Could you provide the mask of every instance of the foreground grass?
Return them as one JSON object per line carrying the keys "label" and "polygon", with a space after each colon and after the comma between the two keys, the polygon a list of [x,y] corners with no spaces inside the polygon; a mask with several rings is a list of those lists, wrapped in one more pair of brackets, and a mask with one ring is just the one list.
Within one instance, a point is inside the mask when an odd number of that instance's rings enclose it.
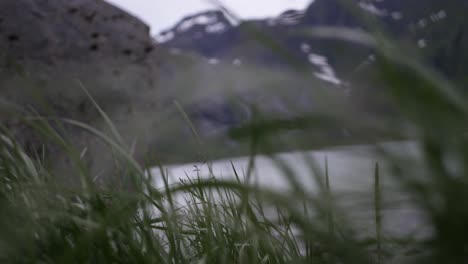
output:
{"label": "foreground grass", "polygon": [[[126,263],[283,263],[354,259],[359,263],[371,262],[371,252],[353,250],[352,235],[345,232],[336,237],[331,227],[329,208],[322,208],[319,200],[300,190],[296,193],[283,194],[265,190],[243,183],[240,177],[232,181],[188,179],[175,186],[166,185],[161,191],[154,188],[148,175],[142,173],[140,168],[131,169],[126,176],[133,178],[134,190],[129,192],[118,192],[94,185],[92,179],[85,179],[79,188],[65,188],[59,185],[38,160],[29,158],[13,141],[4,136],[1,153],[2,172],[1,199],[0,258],[2,262],[37,263],[99,263],[103,262]],[[309,208],[316,203],[319,214],[312,217],[306,214],[298,202]],[[275,217],[266,217],[265,207],[274,208]],[[179,205],[181,197],[186,201]]]}
{"label": "foreground grass", "polygon": [[[418,182],[417,177],[401,180],[402,188],[413,198],[411,202],[425,213],[432,233],[421,239],[410,235],[397,238],[383,232],[381,222],[397,220],[386,218],[382,198],[381,177],[378,164],[368,176],[374,179],[370,232],[360,233],[363,227],[352,218],[354,211],[344,210],[335,202],[336,195],[331,191],[327,161],[324,173],[316,171],[317,192],[310,193],[296,178],[287,164],[277,163],[289,180],[290,192],[280,192],[250,184],[250,169],[241,175],[233,165],[234,179],[221,181],[214,175],[201,175],[197,178],[181,179],[180,184],[170,185],[162,166],[161,175],[153,176],[124,153],[116,161],[129,168],[116,177],[120,179],[131,179],[131,190],[95,184],[93,177],[83,172],[80,186],[63,185],[44,164],[40,157],[30,157],[12,140],[3,135],[0,153],[1,163],[0,208],[0,260],[5,263],[376,263],[440,263],[440,259],[449,259],[453,264],[466,259],[466,250],[461,246],[466,241],[463,234],[468,217],[463,206],[465,199],[464,178],[440,178],[437,183],[431,182],[431,174]],[[156,190],[153,177],[162,177],[163,187]],[[109,137],[105,139],[115,149],[119,145]],[[433,195],[437,195],[437,207],[431,207]],[[123,146],[114,152],[125,151]]]}

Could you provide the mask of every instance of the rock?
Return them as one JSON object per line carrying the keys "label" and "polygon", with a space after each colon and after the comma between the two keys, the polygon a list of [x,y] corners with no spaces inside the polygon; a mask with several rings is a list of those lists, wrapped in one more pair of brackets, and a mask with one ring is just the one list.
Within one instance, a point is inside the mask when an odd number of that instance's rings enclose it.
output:
{"label": "rock", "polygon": [[[111,118],[124,137],[127,147],[136,137],[140,138],[137,156],[142,156],[145,149],[144,135],[148,135],[148,126],[152,123],[150,117],[143,121],[141,117],[158,111],[158,92],[155,83],[158,58],[154,51],[158,48],[150,36],[148,26],[120,9],[100,0],[8,0],[0,2],[0,100],[2,111],[0,118],[2,124],[9,126],[23,145],[32,153],[41,149],[45,141],[28,127],[21,123],[13,114],[40,115],[74,119],[101,129],[106,127],[102,118],[81,87],[80,82]],[[61,135],[72,143],[80,153],[86,147],[86,155],[93,177],[101,173],[105,176],[111,165],[113,157],[102,141],[75,127],[66,126],[59,130]],[[72,170],[67,159],[56,157],[64,154],[58,146],[52,147],[48,145],[47,151],[58,174],[65,172],[67,180],[76,176],[69,176]],[[61,128],[61,123],[52,123],[56,128]]]}
{"label": "rock", "polygon": [[0,43],[0,48],[10,56],[20,59],[35,59],[52,64],[59,63],[64,60],[85,61],[92,59],[110,57],[130,57],[136,59],[143,59],[153,48],[153,42],[149,34],[149,27],[139,20],[119,9],[103,1],[91,0],[52,1],[42,0],[33,1],[23,0],[16,1],[2,1],[0,10],[1,32],[2,41]]}

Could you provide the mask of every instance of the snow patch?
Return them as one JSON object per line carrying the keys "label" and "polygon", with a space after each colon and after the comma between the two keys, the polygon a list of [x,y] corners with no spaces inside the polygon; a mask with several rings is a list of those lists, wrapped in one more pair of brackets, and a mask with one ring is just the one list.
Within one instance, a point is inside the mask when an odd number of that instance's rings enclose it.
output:
{"label": "snow patch", "polygon": [[205,26],[205,31],[208,33],[221,33],[225,31],[227,27],[224,23],[220,22],[217,23]]}
{"label": "snow patch", "polygon": [[360,2],[359,5],[359,7],[368,12],[374,15],[384,17],[384,16],[388,16],[388,11],[383,9],[380,9],[373,4],[371,3],[364,2]]}
{"label": "snow patch", "polygon": [[175,36],[174,32],[170,31],[165,31],[167,32],[163,32],[155,36],[155,40],[159,43],[164,43],[169,41],[173,39]]}
{"label": "snow patch", "polygon": [[217,16],[213,14],[207,14],[203,15],[200,15],[183,21],[177,26],[176,30],[179,32],[183,32],[187,31],[191,28],[196,25],[208,25],[217,23]]}
{"label": "snow patch", "polygon": [[318,67],[321,70],[318,72],[314,72],[315,76],[320,79],[337,85],[341,85],[342,81],[337,77],[335,72],[333,68],[328,64],[328,61],[326,57],[318,54],[312,53],[310,53],[308,57],[310,63]]}
{"label": "snow patch", "polygon": [[284,25],[295,25],[299,24],[302,18],[304,17],[305,11],[301,11],[291,10],[292,11],[288,11],[282,14],[276,19],[274,21],[279,24]]}
{"label": "snow patch", "polygon": [[310,63],[311,63],[318,66],[326,66],[328,65],[327,60],[327,58],[321,55],[313,53],[311,53],[308,58],[309,58]]}

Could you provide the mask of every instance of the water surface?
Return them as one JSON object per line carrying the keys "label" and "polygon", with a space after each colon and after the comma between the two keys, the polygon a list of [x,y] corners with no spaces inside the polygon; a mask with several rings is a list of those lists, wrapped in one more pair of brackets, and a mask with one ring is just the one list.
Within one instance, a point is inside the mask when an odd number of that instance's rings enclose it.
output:
{"label": "water surface", "polygon": [[[310,192],[318,192],[319,186],[317,178],[324,179],[324,171],[327,166],[331,189],[341,207],[346,209],[352,219],[364,233],[372,233],[374,229],[374,177],[376,164],[379,164],[383,199],[384,232],[395,236],[413,234],[426,234],[430,231],[422,225],[424,219],[420,211],[415,208],[404,193],[393,176],[391,168],[382,152],[392,154],[403,160],[411,161],[411,165],[415,171],[419,171],[418,166],[419,146],[414,142],[386,142],[375,146],[367,145],[360,145],[332,148],[314,151],[281,153],[271,156],[260,156],[255,157],[252,169],[251,184],[257,184],[263,188],[267,188],[283,192],[291,191],[289,177],[295,177],[304,189]],[[198,177],[202,178],[235,179],[234,167],[238,174],[245,180],[251,160],[250,156],[217,160],[210,163],[190,163],[163,167],[170,184],[176,184],[188,177],[194,179]],[[152,172],[156,187],[164,187],[159,168],[154,168]],[[293,173],[286,173],[284,167],[288,168]],[[179,199],[179,204],[183,204],[185,200]]]}

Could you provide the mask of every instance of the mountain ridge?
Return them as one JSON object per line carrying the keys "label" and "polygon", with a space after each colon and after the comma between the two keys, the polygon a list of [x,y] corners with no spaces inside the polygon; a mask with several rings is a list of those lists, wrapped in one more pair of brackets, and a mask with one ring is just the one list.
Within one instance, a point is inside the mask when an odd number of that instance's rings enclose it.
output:
{"label": "mountain ridge", "polygon": [[[215,13],[219,21],[215,20],[211,23],[221,23],[226,26],[222,30],[212,33],[207,31],[205,25],[198,25],[194,28],[187,28],[182,32],[176,30],[177,26],[165,31],[160,35],[156,37],[162,47],[197,53],[208,58],[220,59],[224,57],[235,60],[234,55],[230,54],[236,47],[247,41],[248,35],[242,32],[243,25],[254,26],[260,31],[270,34],[271,39],[283,45],[293,54],[300,54],[300,50],[303,45],[294,41],[301,38],[285,36],[293,29],[304,28],[315,26],[340,26],[350,28],[369,28],[361,21],[367,19],[378,21],[383,29],[392,37],[405,43],[420,51],[430,62],[434,66],[446,74],[451,73],[443,67],[449,67],[441,64],[440,54],[444,51],[425,51],[432,49],[450,49],[457,41],[455,36],[453,40],[446,41],[450,44],[443,46],[440,34],[455,31],[450,27],[458,27],[462,28],[458,34],[463,36],[464,46],[467,42],[468,35],[464,26],[468,26],[466,22],[461,21],[456,15],[467,9],[466,5],[459,7],[459,5],[437,1],[428,1],[424,5],[415,0],[403,1],[357,1],[347,7],[343,6],[338,0],[316,0],[304,10],[287,10],[278,16],[266,19],[239,21],[239,25],[228,24],[226,16],[222,11],[213,11],[201,12],[183,19],[178,23],[183,23],[189,20]],[[464,51],[459,50],[463,58],[468,57]],[[303,38],[302,42],[307,44],[310,38]],[[316,40],[314,44],[320,46],[320,40]]]}

